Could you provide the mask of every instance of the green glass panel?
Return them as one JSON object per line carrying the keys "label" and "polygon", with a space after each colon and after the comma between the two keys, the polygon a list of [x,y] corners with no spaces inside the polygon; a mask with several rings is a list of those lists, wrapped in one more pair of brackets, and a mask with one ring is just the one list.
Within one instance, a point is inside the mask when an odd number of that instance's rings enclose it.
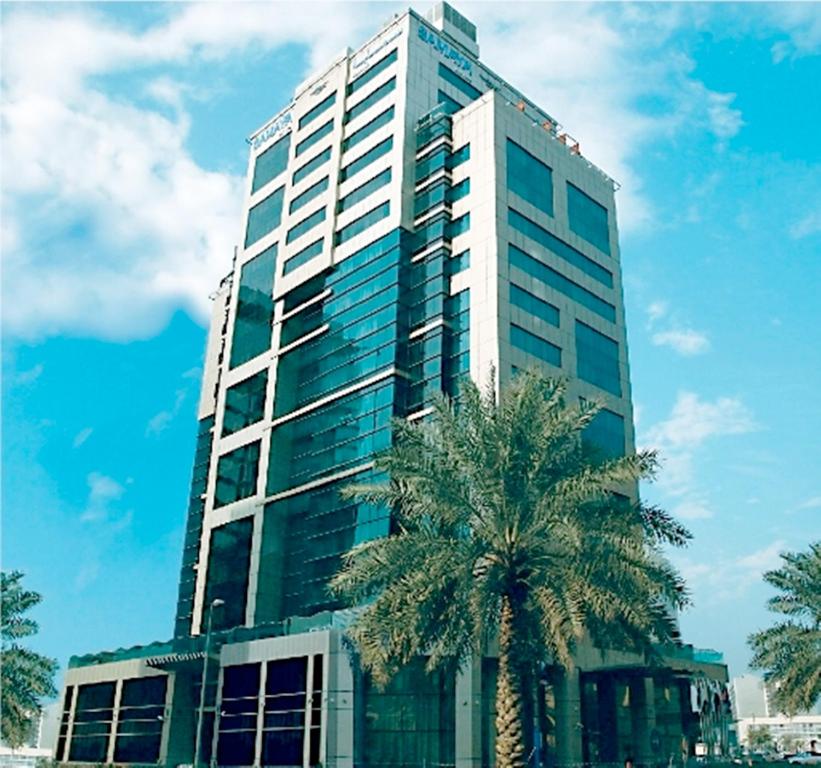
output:
{"label": "green glass panel", "polygon": [[247,248],[278,227],[281,221],[284,195],[284,187],[281,187],[249,210],[245,241],[245,247]]}
{"label": "green glass panel", "polygon": [[383,203],[339,230],[336,232],[336,245],[340,245],[346,242],[350,239],[360,234],[370,227],[388,216],[390,212],[390,203],[387,201]]}
{"label": "green glass panel", "polygon": [[301,208],[313,200],[328,189],[329,185],[329,177],[326,176],[311,186],[292,200],[289,206],[289,212],[293,213]]}
{"label": "green glass panel", "polygon": [[569,226],[572,231],[603,252],[610,255],[610,248],[608,218],[607,208],[597,202],[592,198],[572,184],[567,182],[568,204],[568,214]]}
{"label": "green glass panel", "polygon": [[244,264],[241,269],[237,308],[235,316],[231,348],[230,367],[233,368],[255,357],[271,347],[271,323],[273,315],[273,290],[277,248],[275,244]]}
{"label": "green glass panel", "polygon": [[396,88],[396,78],[394,77],[385,83],[377,88],[370,94],[347,111],[345,117],[345,123],[349,122],[362,114],[384,98]]}
{"label": "green glass panel", "polygon": [[561,367],[561,349],[557,346],[517,325],[511,323],[510,327],[511,335],[511,344],[516,347],[556,367]]}
{"label": "green glass panel", "polygon": [[302,129],[322,114],[326,112],[336,101],[336,93],[334,92],[311,109],[299,119],[298,128]]}
{"label": "green glass panel", "polygon": [[260,442],[256,441],[238,448],[219,457],[214,508],[219,507],[252,496],[256,493],[257,479],[260,449]]}
{"label": "green glass panel", "polygon": [[338,205],[338,212],[342,212],[362,201],[378,190],[390,183],[391,179],[391,169],[387,168],[382,172],[349,193],[339,200]]}
{"label": "green glass panel", "polygon": [[279,140],[256,157],[252,185],[252,194],[285,171],[288,163],[291,133]]}
{"label": "green glass panel", "polygon": [[340,183],[350,178],[389,152],[393,147],[393,137],[388,137],[363,155],[350,163],[341,169],[339,177]]}
{"label": "green glass panel", "polygon": [[438,67],[439,76],[446,82],[456,88],[465,95],[473,102],[482,95],[482,92],[463,78],[457,75],[447,67],[440,63]]}
{"label": "green glass panel", "polygon": [[617,396],[621,396],[622,392],[619,364],[619,347],[616,341],[577,320],[575,326],[576,351],[577,355],[577,374],[579,378],[603,389]]}
{"label": "green glass panel", "polygon": [[292,185],[295,185],[305,178],[311,173],[329,161],[331,154],[331,147],[328,148],[310,160],[295,171],[292,177]]}
{"label": "green glass panel", "polygon": [[510,282],[509,296],[510,304],[517,307],[547,323],[554,326],[559,327],[559,310],[549,303],[514,284]]}
{"label": "green glass panel", "polygon": [[268,373],[266,369],[256,374],[230,387],[226,391],[225,405],[223,421],[223,436],[231,434],[263,419]]}
{"label": "green glass panel", "polygon": [[326,217],[326,209],[323,207],[308,216],[293,227],[289,229],[286,238],[286,243],[290,243],[302,236],[324,221]]}
{"label": "green glass panel", "polygon": [[212,629],[217,630],[244,625],[251,550],[251,540],[253,529],[253,518],[244,518],[212,529],[209,549],[205,596],[205,605],[210,606],[217,599],[222,600],[224,604],[210,608]]}
{"label": "green glass panel", "polygon": [[509,190],[546,214],[553,216],[553,193],[552,170],[546,165],[513,141],[508,138],[506,155],[507,171],[507,185]]}
{"label": "green glass panel", "polygon": [[348,85],[347,90],[348,96],[354,93],[370,82],[382,72],[386,70],[392,63],[396,62],[398,56],[398,52],[395,48],[394,50],[374,64],[365,72],[357,77]]}
{"label": "green glass panel", "polygon": [[304,248],[285,261],[283,265],[283,274],[286,275],[322,253],[325,238],[321,238]]}
{"label": "green glass panel", "polygon": [[333,119],[331,119],[307,137],[298,143],[296,146],[295,156],[297,157],[313,146],[333,131]]}
{"label": "green glass panel", "polygon": [[396,110],[393,106],[383,112],[363,127],[356,131],[344,140],[342,146],[342,151],[345,152],[355,146],[392,121]]}

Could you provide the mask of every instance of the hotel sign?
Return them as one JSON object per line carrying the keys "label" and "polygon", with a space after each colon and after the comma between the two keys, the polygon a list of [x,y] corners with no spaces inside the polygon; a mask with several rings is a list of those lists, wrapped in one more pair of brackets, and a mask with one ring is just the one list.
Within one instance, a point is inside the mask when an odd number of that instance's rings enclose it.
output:
{"label": "hotel sign", "polygon": [[436,34],[428,29],[424,25],[420,24],[418,28],[418,35],[421,40],[430,45],[444,58],[452,62],[459,68],[467,72],[472,72],[472,62],[456,48],[445,41]]}
{"label": "hotel sign", "polygon": [[290,129],[293,121],[292,110],[289,110],[264,127],[260,132],[253,137],[252,144],[253,149],[256,149],[270,139],[284,133]]}
{"label": "hotel sign", "polygon": [[356,54],[351,60],[351,72],[353,73],[368,66],[381,51],[402,34],[402,30],[399,26],[384,36],[378,39]]}

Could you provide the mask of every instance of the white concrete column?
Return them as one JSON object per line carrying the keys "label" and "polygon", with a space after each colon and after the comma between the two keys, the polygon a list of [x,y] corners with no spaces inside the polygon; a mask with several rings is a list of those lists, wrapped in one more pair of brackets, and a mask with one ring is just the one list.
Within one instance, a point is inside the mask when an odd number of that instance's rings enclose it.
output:
{"label": "white concrete column", "polygon": [[112,714],[107,752],[106,762],[110,764],[114,763],[114,755],[119,715],[119,711],[122,692],[123,681],[122,678],[115,680],[115,693]]}
{"label": "white concrete column", "polygon": [[482,755],[482,658],[473,658],[456,674],[455,691],[455,758],[456,768],[480,768]]}

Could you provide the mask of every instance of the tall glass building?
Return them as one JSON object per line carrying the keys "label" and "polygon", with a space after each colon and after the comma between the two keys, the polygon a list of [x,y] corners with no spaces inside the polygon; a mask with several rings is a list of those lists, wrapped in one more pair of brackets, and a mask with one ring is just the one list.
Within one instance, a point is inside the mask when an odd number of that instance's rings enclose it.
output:
{"label": "tall glass building", "polygon": [[[535,367],[568,380],[570,397],[596,399],[605,404],[586,436],[612,456],[634,450],[634,440],[613,180],[587,160],[555,119],[480,62],[475,26],[445,3],[423,18],[411,10],[391,20],[363,46],[346,52],[298,87],[291,102],[251,136],[244,212],[232,269],[216,292],[208,342],[173,640],[141,647],[74,658],[67,674],[57,760],[72,762],[362,767],[492,766],[496,663],[492,651],[455,676],[425,676],[420,664],[410,666],[383,692],[364,679],[343,633],[349,615],[326,588],[344,553],[356,543],[390,532],[390,511],[340,497],[343,486],[372,476],[374,455],[390,444],[392,418],[423,419],[436,392],[454,393],[463,375],[484,382],[493,366],[503,388],[520,368]],[[692,685],[717,686],[727,678],[724,666],[685,647],[658,669],[626,654],[581,648],[574,673],[547,669],[539,687],[528,737],[535,765],[622,761],[628,751],[640,762],[680,755],[682,736],[694,742],[701,715],[692,711]],[[710,733],[723,739],[719,717]]]}

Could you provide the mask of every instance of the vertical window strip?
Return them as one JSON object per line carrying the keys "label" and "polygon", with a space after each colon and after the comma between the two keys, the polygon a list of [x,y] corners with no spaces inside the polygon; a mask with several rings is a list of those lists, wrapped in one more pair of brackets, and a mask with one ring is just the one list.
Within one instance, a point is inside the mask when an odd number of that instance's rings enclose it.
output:
{"label": "vertical window strip", "polygon": [[600,204],[591,197],[571,183],[567,181],[568,209],[568,219],[570,230],[607,255],[611,255],[609,237],[608,212],[606,207]]}
{"label": "vertical window strip", "polygon": [[251,192],[254,193],[285,171],[287,167],[291,136],[290,131],[286,136],[280,139],[257,156],[255,160]]}
{"label": "vertical window strip", "polygon": [[284,194],[284,187],[280,187],[249,210],[246,229],[245,248],[249,247],[278,227],[281,222]]}
{"label": "vertical window strip", "polygon": [[509,190],[546,214],[553,216],[554,211],[553,202],[553,185],[551,168],[511,140],[507,139],[506,147],[507,179],[507,185]]}

